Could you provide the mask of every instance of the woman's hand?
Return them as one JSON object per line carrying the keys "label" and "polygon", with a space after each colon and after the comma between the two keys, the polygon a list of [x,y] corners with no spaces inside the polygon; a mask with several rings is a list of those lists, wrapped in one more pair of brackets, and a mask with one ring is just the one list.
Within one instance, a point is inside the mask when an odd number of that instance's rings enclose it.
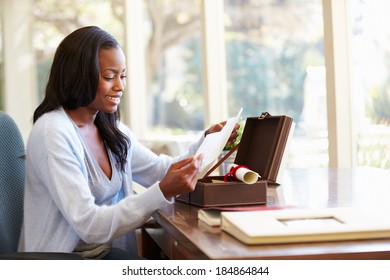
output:
{"label": "woman's hand", "polygon": [[[210,127],[209,129],[205,131],[205,136],[207,136],[209,134],[221,131],[224,126],[225,126],[226,122],[227,121],[223,121]],[[229,145],[233,143],[236,139],[238,135],[238,130],[240,127],[239,123],[236,123],[226,145]]]}
{"label": "woman's hand", "polygon": [[201,154],[196,157],[192,156],[188,158],[172,164],[168,170],[166,175],[161,181],[159,185],[162,192],[166,199],[170,200],[169,199],[177,195],[185,193],[192,192],[195,188],[198,177],[202,163],[203,155]]}

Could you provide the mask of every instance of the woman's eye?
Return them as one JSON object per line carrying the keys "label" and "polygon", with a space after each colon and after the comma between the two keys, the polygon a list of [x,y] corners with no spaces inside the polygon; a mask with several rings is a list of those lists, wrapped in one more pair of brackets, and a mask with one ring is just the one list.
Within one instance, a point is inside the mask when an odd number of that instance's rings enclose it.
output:
{"label": "woman's eye", "polygon": [[114,77],[104,77],[105,80],[110,81],[114,79]]}
{"label": "woman's eye", "polygon": [[126,77],[128,76],[124,75],[120,77],[122,78],[120,79],[123,79],[128,78]]}

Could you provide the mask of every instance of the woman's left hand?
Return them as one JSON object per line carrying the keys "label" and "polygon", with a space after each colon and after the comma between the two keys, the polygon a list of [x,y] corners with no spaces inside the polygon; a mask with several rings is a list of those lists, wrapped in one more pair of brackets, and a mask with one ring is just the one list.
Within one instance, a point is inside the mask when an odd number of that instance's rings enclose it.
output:
{"label": "woman's left hand", "polygon": [[[224,126],[225,126],[226,122],[227,121],[224,121],[217,124],[211,126],[210,128],[205,131],[205,136],[207,136],[209,134],[221,131]],[[240,127],[239,123],[236,123],[230,136],[228,140],[227,145],[233,144],[238,135],[238,130]]]}

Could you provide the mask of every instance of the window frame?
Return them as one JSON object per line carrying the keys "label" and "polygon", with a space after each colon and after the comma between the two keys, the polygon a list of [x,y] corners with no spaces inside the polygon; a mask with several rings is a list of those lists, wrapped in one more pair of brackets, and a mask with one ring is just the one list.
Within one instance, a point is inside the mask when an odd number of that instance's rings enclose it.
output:
{"label": "window frame", "polygon": [[[348,0],[322,0],[323,10],[327,92],[328,133],[329,147],[329,167],[351,167],[356,165],[356,149],[357,135],[354,123],[354,105],[351,93],[351,76],[348,47],[349,43],[349,23],[348,19],[349,5]],[[22,5],[17,5],[11,0],[3,0],[3,21],[4,89],[4,110],[12,115],[22,130],[22,135],[26,138],[31,128],[31,119],[32,113],[37,104],[37,93],[34,55],[31,38],[31,0],[24,1]],[[226,68],[224,39],[223,8],[223,0],[217,0],[211,1],[201,0],[202,26],[203,62],[204,92],[206,108],[205,117],[205,127],[211,124],[227,118]],[[148,106],[146,99],[144,70],[145,66],[142,32],[143,6],[142,0],[125,1],[125,51],[128,63],[128,80],[127,97],[121,105],[124,109],[123,120],[140,138],[145,138],[148,113]],[[15,39],[15,34],[24,41],[18,43]],[[17,60],[24,59],[23,66]],[[18,82],[23,76],[23,83]]]}

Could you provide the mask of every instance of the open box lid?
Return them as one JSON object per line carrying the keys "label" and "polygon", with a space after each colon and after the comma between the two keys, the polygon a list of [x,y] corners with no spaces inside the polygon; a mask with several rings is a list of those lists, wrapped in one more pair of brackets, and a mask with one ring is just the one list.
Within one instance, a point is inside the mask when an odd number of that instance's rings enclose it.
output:
{"label": "open box lid", "polygon": [[277,184],[277,179],[282,163],[285,151],[288,141],[292,136],[293,130],[293,118],[284,115],[280,116],[272,116],[268,113],[264,113],[258,117],[248,117],[246,121],[242,136],[234,163],[240,165],[244,165],[256,172],[264,179]]}
{"label": "open box lid", "polygon": [[223,162],[234,152],[237,151],[234,163],[238,165],[243,165],[256,172],[260,175],[262,179],[270,183],[279,184],[278,177],[285,160],[287,156],[285,152],[289,142],[293,135],[294,129],[294,123],[292,118],[286,115],[276,116],[272,116],[266,112],[257,117],[248,117],[246,121],[240,143],[238,144],[223,157],[204,175],[203,179],[207,178]]}

